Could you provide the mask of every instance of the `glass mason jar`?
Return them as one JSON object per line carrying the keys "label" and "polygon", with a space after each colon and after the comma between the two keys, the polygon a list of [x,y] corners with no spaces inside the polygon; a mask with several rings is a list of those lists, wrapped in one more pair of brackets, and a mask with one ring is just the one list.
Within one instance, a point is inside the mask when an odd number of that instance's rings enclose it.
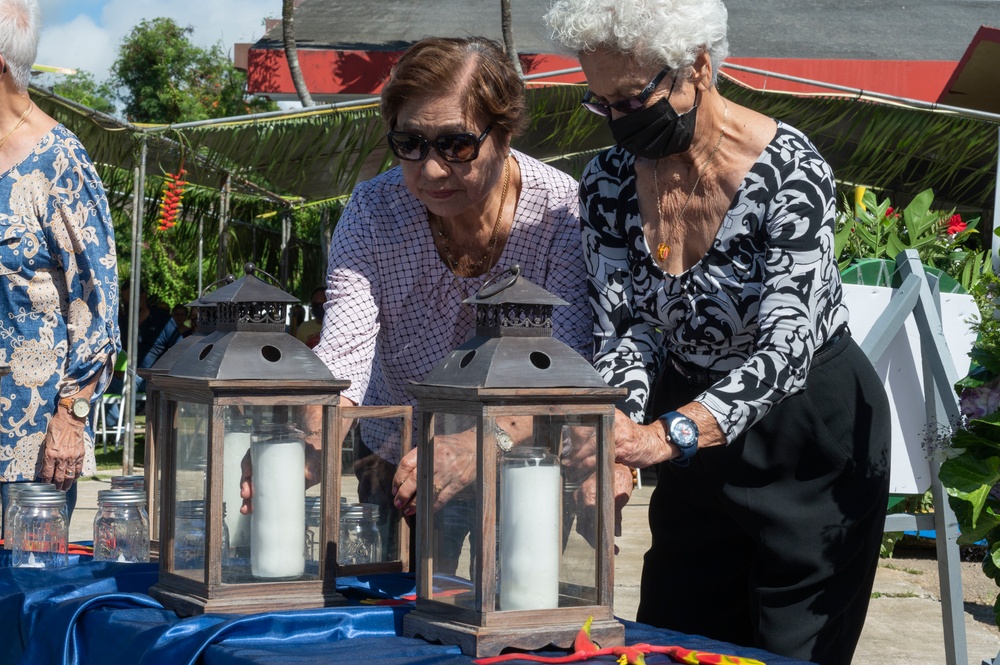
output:
{"label": "glass mason jar", "polygon": [[68,565],[68,516],[65,493],[54,489],[51,491],[21,492],[18,497],[19,509],[13,528],[12,567],[48,568]]}
{"label": "glass mason jar", "polygon": [[33,482],[20,482],[10,483],[8,491],[9,500],[7,508],[3,518],[4,531],[5,535],[4,542],[4,549],[8,550],[12,550],[13,546],[13,522],[16,516],[18,509],[17,495],[22,491],[59,491],[50,483],[31,481]]}
{"label": "glass mason jar", "polygon": [[174,554],[175,568],[182,570],[198,570],[204,568],[206,529],[205,509],[203,500],[185,500],[177,502],[175,520],[174,547]]}
{"label": "glass mason jar", "polygon": [[560,519],[562,483],[559,459],[546,448],[521,446],[506,453],[501,461],[500,494],[498,503],[499,591],[499,610],[549,609],[559,607],[559,571],[561,551]]}
{"label": "glass mason jar", "polygon": [[125,563],[144,563],[150,560],[150,544],[149,521],[146,509],[146,495],[144,491],[135,489],[111,489],[98,491],[98,506],[94,521],[94,531],[93,540],[95,561],[113,561]]}
{"label": "glass mason jar", "polygon": [[378,507],[373,504],[349,504],[341,509],[340,528],[340,537],[338,545],[338,563],[345,565],[376,563],[381,561],[381,539],[377,524],[378,520]]}

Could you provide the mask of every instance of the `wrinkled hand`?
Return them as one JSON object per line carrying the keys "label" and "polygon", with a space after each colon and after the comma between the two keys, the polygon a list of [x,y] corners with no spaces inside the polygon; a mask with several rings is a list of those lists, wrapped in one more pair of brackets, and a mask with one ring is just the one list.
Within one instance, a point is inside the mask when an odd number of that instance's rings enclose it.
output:
{"label": "wrinkled hand", "polygon": [[596,430],[592,427],[570,427],[568,439],[564,439],[560,458],[564,475],[568,480],[581,482],[597,470],[597,449]]}
{"label": "wrinkled hand", "polygon": [[50,421],[43,443],[42,468],[38,478],[44,482],[50,482],[60,490],[68,490],[82,473],[85,447],[84,442],[85,422],[77,419],[64,409],[58,408]]}
{"label": "wrinkled hand", "polygon": [[[465,435],[435,437],[433,447],[435,456],[434,461],[434,483],[435,499],[433,510],[438,510],[453,497],[475,480],[476,471],[476,438]],[[417,450],[414,448],[407,453],[400,462],[392,483],[395,506],[406,516],[411,516],[416,513],[417,473]]]}
{"label": "wrinkled hand", "polygon": [[675,450],[666,441],[666,436],[662,426],[658,422],[648,425],[637,424],[621,411],[616,409],[615,416],[614,432],[615,444],[615,461],[633,468],[645,468],[670,459],[674,454]]}
{"label": "wrinkled hand", "polygon": [[[594,529],[597,523],[596,515],[597,511],[597,474],[592,474],[580,486],[574,494],[577,509],[576,530],[592,547],[597,547],[597,534]],[[623,464],[615,464],[614,469],[613,487],[615,508],[615,536],[621,536],[622,514],[623,509],[630,499],[633,488],[633,483],[631,470]],[[618,554],[618,548],[615,544],[615,553]]]}
{"label": "wrinkled hand", "polygon": [[[305,454],[305,487],[309,488],[321,482],[322,457],[321,450],[317,448],[318,442],[306,437]],[[240,495],[243,501],[239,513],[246,515],[252,514],[253,510],[252,505],[253,492],[251,451],[249,449],[241,461]]]}

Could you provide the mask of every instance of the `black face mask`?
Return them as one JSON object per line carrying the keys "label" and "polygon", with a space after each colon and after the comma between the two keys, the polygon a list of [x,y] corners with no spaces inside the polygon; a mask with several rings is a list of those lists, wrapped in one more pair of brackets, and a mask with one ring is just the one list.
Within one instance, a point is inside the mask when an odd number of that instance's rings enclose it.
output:
{"label": "black face mask", "polygon": [[322,320],[324,313],[324,304],[311,304],[311,311],[313,319]]}
{"label": "black face mask", "polygon": [[665,96],[652,105],[612,120],[609,125],[617,145],[635,155],[645,158],[655,160],[686,151],[690,147],[693,137],[696,118],[697,103],[686,113],[677,115]]}

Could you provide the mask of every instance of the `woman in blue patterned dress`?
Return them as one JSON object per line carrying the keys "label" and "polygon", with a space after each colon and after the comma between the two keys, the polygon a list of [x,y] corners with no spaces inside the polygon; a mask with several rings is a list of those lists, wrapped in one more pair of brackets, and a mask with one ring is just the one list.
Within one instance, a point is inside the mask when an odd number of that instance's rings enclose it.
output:
{"label": "woman in blue patterned dress", "polygon": [[591,303],[595,314],[595,364],[610,384],[630,388],[616,421],[616,460],[637,467],[658,466],[658,480],[648,512],[653,543],[645,558],[637,620],[821,663],[849,663],[862,628],[875,573],[888,492],[889,406],[878,376],[849,334],[834,246],[835,189],[832,171],[802,132],[724,99],[715,85],[719,66],[727,53],[727,11],[720,0],[556,0],[547,17],[556,39],[578,55],[590,86],[583,106],[606,117],[617,145],[596,157],[581,182],[581,215]]}
{"label": "woman in blue patterned dress", "polygon": [[95,472],[93,436],[89,420],[90,405],[101,394],[120,346],[117,318],[116,257],[112,223],[103,186],[86,151],[74,135],[34,105],[26,91],[39,37],[38,5],[34,0],[0,0],[0,267],[0,363],[12,367],[0,384],[0,489],[6,506],[9,483],[41,480],[68,491],[70,511],[75,500],[75,482],[81,475]]}

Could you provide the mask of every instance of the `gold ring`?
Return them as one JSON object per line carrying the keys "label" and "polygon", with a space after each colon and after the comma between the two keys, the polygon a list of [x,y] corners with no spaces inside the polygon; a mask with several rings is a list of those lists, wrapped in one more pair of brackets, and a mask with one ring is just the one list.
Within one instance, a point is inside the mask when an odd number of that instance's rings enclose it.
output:
{"label": "gold ring", "polygon": [[436,484],[434,484],[433,488],[436,495],[439,495],[443,490],[443,489],[440,485]]}

